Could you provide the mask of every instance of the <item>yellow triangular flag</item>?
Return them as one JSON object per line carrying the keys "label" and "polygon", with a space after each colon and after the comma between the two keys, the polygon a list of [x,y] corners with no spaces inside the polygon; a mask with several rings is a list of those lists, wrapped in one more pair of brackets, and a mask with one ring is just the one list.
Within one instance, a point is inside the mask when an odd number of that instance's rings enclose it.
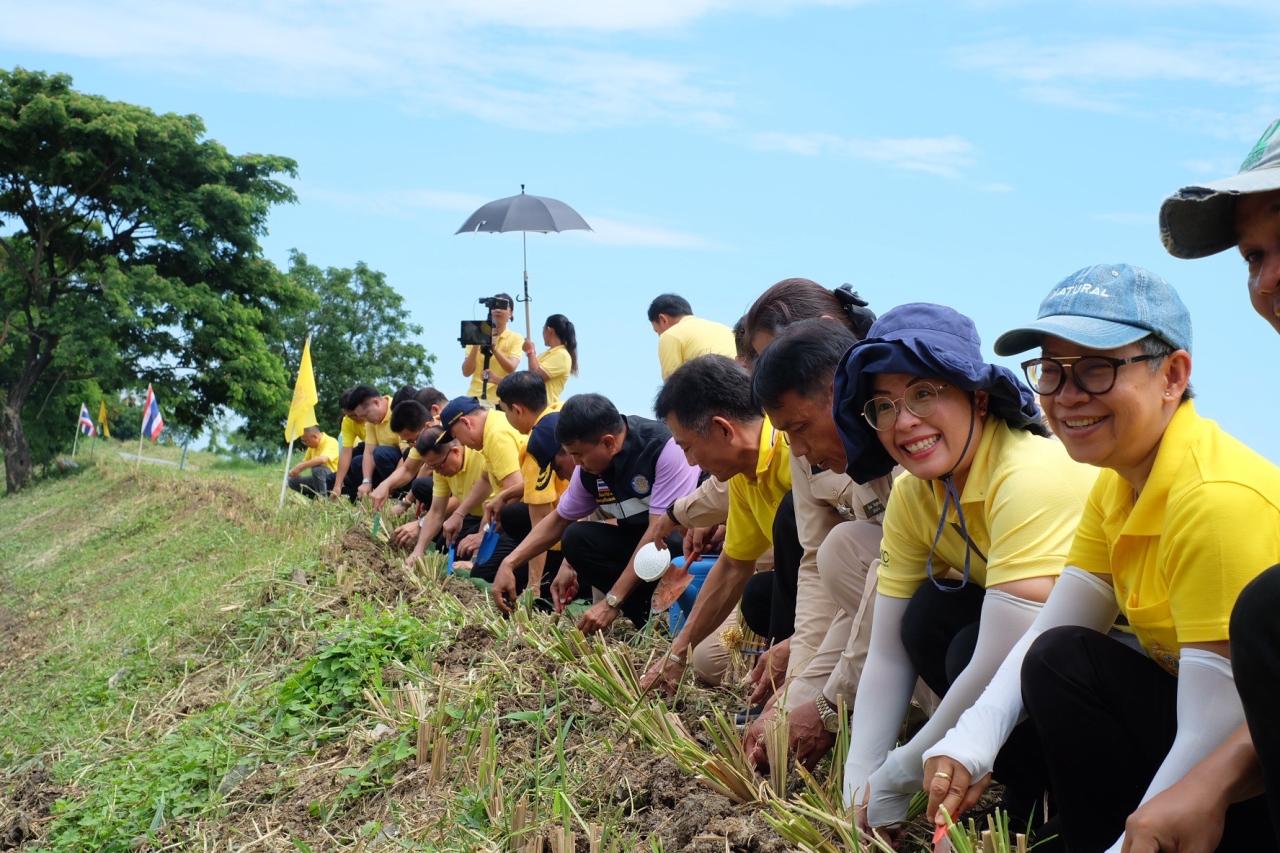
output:
{"label": "yellow triangular flag", "polygon": [[100,401],[100,407],[98,415],[101,435],[106,438],[111,438],[108,423],[108,415],[105,403],[105,399]]}
{"label": "yellow triangular flag", "polygon": [[308,336],[302,353],[298,375],[285,429],[286,443],[290,443],[300,436],[306,427],[317,424],[315,408],[318,398],[309,348],[310,336]]}

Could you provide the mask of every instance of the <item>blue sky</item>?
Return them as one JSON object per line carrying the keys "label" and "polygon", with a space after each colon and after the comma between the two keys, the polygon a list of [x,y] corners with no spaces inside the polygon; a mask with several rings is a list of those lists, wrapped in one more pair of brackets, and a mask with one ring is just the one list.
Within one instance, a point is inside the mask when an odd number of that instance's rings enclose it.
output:
{"label": "blue sky", "polygon": [[520,236],[453,234],[474,206],[520,190],[561,198],[588,218],[596,232],[529,236],[529,261],[535,318],[565,312],[580,330],[582,371],[567,390],[606,392],[626,411],[647,415],[659,382],[655,338],[643,314],[651,296],[678,291],[703,315],[731,324],[761,290],[784,276],[806,276],[832,286],[849,280],[881,311],[905,301],[945,301],[974,318],[987,346],[1005,328],[1029,320],[1052,284],[1088,264],[1123,261],[1148,267],[1170,279],[1191,309],[1195,326],[1194,373],[1201,411],[1274,460],[1280,460],[1280,433],[1273,427],[1275,334],[1248,308],[1243,262],[1232,253],[1201,261],[1176,261],[1159,244],[1155,218],[1161,199],[1179,185],[1231,175],[1262,129],[1280,114],[1279,4],[1273,0],[1101,0],[1090,2],[827,0],[492,0],[168,3],[50,1],[8,5],[0,38],[2,64],[71,73],[79,89],[167,111],[198,114],[231,151],[285,154],[299,161],[298,204],[274,211],[265,251],[282,265],[295,246],[321,265],[351,266],[360,259],[389,274],[437,356],[436,381],[450,395],[463,390],[456,320],[478,316],[477,297],[520,286]]}

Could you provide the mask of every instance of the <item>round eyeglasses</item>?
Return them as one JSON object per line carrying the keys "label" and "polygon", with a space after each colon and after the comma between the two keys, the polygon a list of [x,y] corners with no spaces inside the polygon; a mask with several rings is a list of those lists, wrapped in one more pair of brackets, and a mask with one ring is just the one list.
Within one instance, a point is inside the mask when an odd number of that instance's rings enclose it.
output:
{"label": "round eyeglasses", "polygon": [[1157,354],[1146,354],[1123,359],[1104,356],[1084,356],[1053,358],[1043,357],[1022,362],[1021,366],[1029,384],[1039,395],[1049,396],[1056,394],[1066,383],[1068,371],[1075,387],[1086,394],[1099,395],[1109,392],[1114,386],[1119,368],[1130,364],[1165,358],[1169,352]]}
{"label": "round eyeglasses", "polygon": [[919,382],[909,387],[902,397],[895,399],[884,396],[873,397],[864,405],[862,414],[870,426],[877,431],[885,431],[891,429],[896,422],[900,411],[899,404],[916,417],[927,417],[932,413],[941,395],[941,391],[947,387],[945,384],[935,385],[928,382]]}

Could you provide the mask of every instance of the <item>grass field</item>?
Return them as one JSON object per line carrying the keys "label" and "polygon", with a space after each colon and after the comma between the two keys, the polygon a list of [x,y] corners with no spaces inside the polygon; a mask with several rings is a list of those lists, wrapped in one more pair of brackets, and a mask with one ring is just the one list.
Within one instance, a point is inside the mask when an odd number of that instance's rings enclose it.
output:
{"label": "grass field", "polygon": [[586,641],[563,620],[526,611],[502,620],[471,582],[441,577],[439,560],[408,570],[370,530],[369,518],[348,507],[294,499],[277,514],[278,472],[242,466],[225,471],[208,459],[182,472],[171,466],[141,466],[100,451],[78,471],[0,502],[0,849],[115,850],[208,849],[265,850],[728,850],[847,849],[852,839],[837,797],[839,779],[809,780],[794,772],[760,780],[743,769],[732,726],[715,708],[741,708],[741,695],[688,688],[671,707],[639,696],[634,677],[664,641],[645,633],[615,632],[607,643]]}

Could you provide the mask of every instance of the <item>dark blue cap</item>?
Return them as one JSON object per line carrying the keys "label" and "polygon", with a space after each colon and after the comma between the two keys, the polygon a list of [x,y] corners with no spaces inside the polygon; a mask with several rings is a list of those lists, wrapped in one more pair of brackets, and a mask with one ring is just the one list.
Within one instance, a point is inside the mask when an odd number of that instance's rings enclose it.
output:
{"label": "dark blue cap", "polygon": [[476,397],[463,396],[451,399],[440,414],[440,423],[443,431],[435,445],[440,446],[452,440],[452,427],[459,418],[483,408]]}
{"label": "dark blue cap", "polygon": [[1033,392],[1010,370],[984,361],[981,352],[981,340],[971,319],[948,307],[926,303],[910,303],[893,308],[878,319],[868,331],[868,336],[848,350],[834,376],[833,415],[847,454],[847,472],[857,483],[865,483],[891,472],[895,463],[861,413],[869,397],[872,376],[883,373],[903,373],[915,376],[937,377],[965,391],[986,391],[989,396],[988,410],[1014,427],[1045,432]]}
{"label": "dark blue cap", "polygon": [[546,469],[552,462],[562,446],[556,437],[556,429],[560,415],[559,411],[545,415],[536,423],[530,435],[526,451],[533,456],[540,470]]}

